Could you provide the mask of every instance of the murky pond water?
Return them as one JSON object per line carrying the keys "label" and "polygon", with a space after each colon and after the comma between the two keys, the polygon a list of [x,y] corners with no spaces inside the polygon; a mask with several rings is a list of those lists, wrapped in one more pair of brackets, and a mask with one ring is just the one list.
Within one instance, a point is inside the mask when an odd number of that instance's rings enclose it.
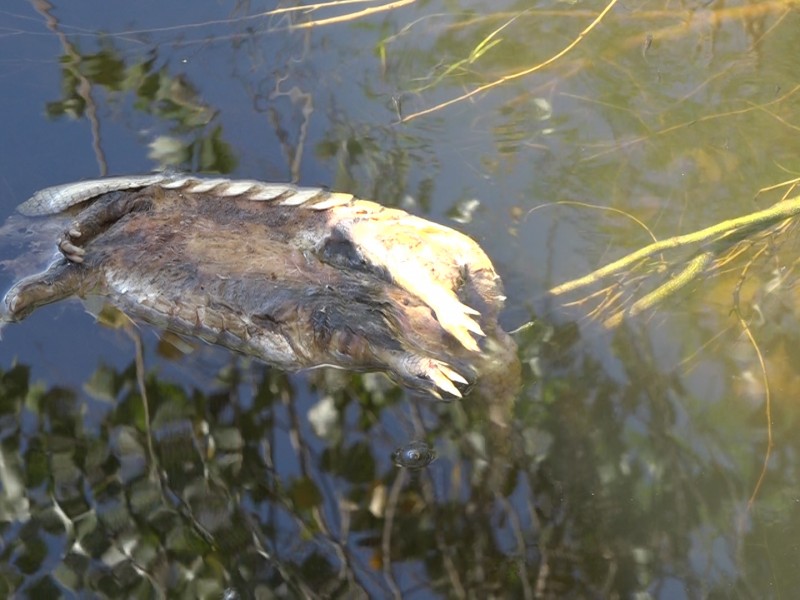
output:
{"label": "murky pond water", "polygon": [[[503,277],[509,301],[502,325],[516,332],[525,380],[520,393],[476,403],[474,395],[448,405],[402,390],[380,375],[324,371],[289,375],[204,344],[125,325],[120,314],[74,302],[55,304],[3,329],[0,360],[0,591],[31,597],[466,597],[792,597],[799,585],[800,465],[796,244],[791,222],[757,233],[668,244],[585,287],[550,295],[555,288],[642,247],[768,207],[788,193],[800,167],[798,66],[800,13],[789,0],[718,2],[333,2],[306,9],[290,3],[123,3],[30,1],[0,11],[0,106],[4,141],[0,166],[0,218],[44,186],[108,174],[142,173],[160,167],[328,187],[415,212],[465,232],[481,243]],[[2,261],[28,251],[7,237]],[[14,274],[2,272],[4,290]]]}

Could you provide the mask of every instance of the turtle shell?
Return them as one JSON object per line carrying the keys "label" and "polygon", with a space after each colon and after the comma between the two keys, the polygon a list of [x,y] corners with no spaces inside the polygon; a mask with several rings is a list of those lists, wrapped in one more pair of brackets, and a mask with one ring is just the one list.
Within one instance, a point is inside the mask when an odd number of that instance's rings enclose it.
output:
{"label": "turtle shell", "polygon": [[19,320],[43,304],[71,296],[101,295],[133,317],[182,334],[192,335],[254,356],[284,369],[299,369],[327,365],[358,370],[383,370],[404,384],[444,398],[460,397],[475,380],[474,358],[479,355],[485,331],[498,331],[496,318],[504,299],[501,282],[487,256],[476,242],[457,231],[399,210],[328,190],[246,180],[155,174],[72,183],[42,190],[19,207],[20,214],[39,218],[72,216],[56,243],[63,257],[45,271],[20,280],[5,296],[5,320]]}

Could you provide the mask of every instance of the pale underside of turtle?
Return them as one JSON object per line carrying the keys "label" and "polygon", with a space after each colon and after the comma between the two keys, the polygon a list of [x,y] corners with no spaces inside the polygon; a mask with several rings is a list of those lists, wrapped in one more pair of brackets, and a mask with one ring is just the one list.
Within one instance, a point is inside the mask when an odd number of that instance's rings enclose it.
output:
{"label": "pale underside of turtle", "polygon": [[275,366],[291,370],[327,365],[356,370],[383,370],[403,384],[441,396],[459,397],[475,379],[474,359],[480,355],[483,333],[501,334],[496,319],[504,299],[500,280],[484,251],[469,237],[439,224],[345,194],[281,184],[156,174],[102,179],[58,186],[40,191],[17,209],[23,215],[34,217],[69,213],[73,219],[56,243],[62,255],[44,271],[18,281],[4,297],[5,320],[20,320],[41,305],[72,296],[103,296],[130,316],[181,334],[195,336],[256,357]]}

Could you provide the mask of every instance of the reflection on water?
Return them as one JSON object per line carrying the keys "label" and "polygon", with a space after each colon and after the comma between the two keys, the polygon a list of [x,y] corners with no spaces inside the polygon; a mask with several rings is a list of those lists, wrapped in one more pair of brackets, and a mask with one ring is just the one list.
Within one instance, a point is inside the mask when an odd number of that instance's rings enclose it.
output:
{"label": "reflection on water", "polygon": [[[215,3],[174,2],[153,15],[132,5],[111,14],[97,2],[53,4],[37,0],[0,14],[0,71],[8,153],[0,169],[3,219],[35,189],[101,174],[145,172],[158,163],[243,177],[321,185],[410,209],[478,238],[503,275],[508,293],[507,329],[539,317],[516,335],[523,367],[523,387],[504,421],[480,392],[457,403],[437,404],[395,388],[380,376],[325,371],[291,377],[213,349],[159,342],[145,329],[144,368],[137,373],[134,348],[125,334],[91,323],[74,304],[4,330],[0,351],[0,586],[5,595],[92,596],[298,597],[791,597],[797,587],[798,500],[796,250],[791,229],[760,239],[665,303],[607,333],[590,320],[601,296],[573,299],[567,308],[542,292],[646,244],[765,207],[788,189],[759,190],[796,177],[798,12],[784,0],[640,5],[620,2],[565,55],[543,68],[533,68],[568,47],[607,4],[553,3],[406,2],[332,7],[257,15],[247,2],[225,15]],[[395,467],[392,454],[415,440],[427,443],[437,460],[416,471]],[[621,276],[618,289],[635,297],[638,278]],[[466,98],[423,116],[414,115],[462,96]],[[685,258],[668,256],[660,267],[668,271]],[[8,235],[3,261],[17,251]],[[30,259],[47,260],[47,246]]]}

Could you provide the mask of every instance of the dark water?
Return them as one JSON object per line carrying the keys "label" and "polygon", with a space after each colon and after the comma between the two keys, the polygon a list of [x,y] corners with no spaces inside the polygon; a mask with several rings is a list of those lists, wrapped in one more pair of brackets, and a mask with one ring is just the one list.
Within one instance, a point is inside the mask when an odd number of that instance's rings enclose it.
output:
{"label": "dark water", "polygon": [[[790,598],[796,594],[800,508],[798,328],[793,232],[770,232],[710,268],[671,298],[606,332],[599,323],[682,270],[698,248],[665,252],[597,286],[553,299],[544,292],[646,244],[769,206],[789,188],[757,192],[798,176],[800,15],[789,1],[618,3],[572,50],[541,70],[531,68],[565,49],[606,4],[555,2],[372,2],[298,11],[274,3],[150,2],[14,2],[0,9],[0,109],[3,141],[0,165],[0,217],[44,186],[102,175],[146,172],[159,166],[329,187],[408,209],[466,232],[482,243],[505,280],[509,301],[502,323],[511,330],[537,316],[534,326],[516,334],[526,379],[499,436],[485,408],[469,401],[443,405],[396,388],[381,376],[325,371],[290,376],[209,346],[173,340],[142,327],[145,403],[137,377],[135,336],[98,320],[76,302],[51,306],[2,331],[0,365],[0,591],[22,597],[355,597]],[[391,456],[411,442],[426,442],[436,456],[424,469],[400,469]],[[425,115],[416,114],[482,87],[487,89]]]}

